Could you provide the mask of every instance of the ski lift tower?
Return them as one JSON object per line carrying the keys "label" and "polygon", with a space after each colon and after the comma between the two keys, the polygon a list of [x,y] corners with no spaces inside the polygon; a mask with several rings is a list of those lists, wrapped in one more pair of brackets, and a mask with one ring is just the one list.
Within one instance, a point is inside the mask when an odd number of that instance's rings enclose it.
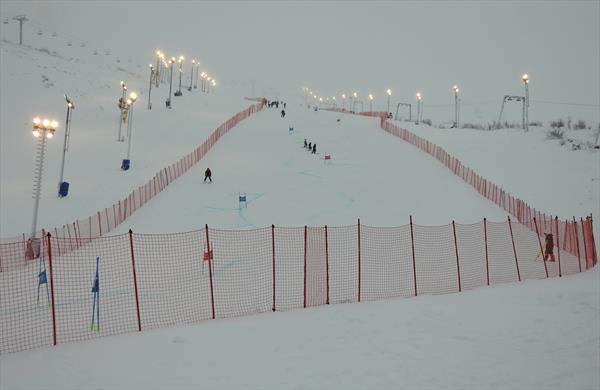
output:
{"label": "ski lift tower", "polygon": [[30,19],[27,19],[26,15],[18,15],[13,18],[13,20],[19,21],[19,45],[22,45],[22,31],[23,23],[29,20]]}
{"label": "ski lift tower", "polygon": [[498,121],[498,126],[502,125],[501,124],[504,111],[505,103],[509,101],[512,101],[523,102],[522,115],[522,126],[525,131],[527,131],[526,118],[526,97],[522,96],[506,95],[503,97],[503,101],[502,103]]}

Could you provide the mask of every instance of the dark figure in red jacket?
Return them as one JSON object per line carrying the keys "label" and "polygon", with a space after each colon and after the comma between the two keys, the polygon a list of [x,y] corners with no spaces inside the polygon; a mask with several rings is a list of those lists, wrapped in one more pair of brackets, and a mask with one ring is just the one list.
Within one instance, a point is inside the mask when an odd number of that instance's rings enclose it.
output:
{"label": "dark figure in red jacket", "polygon": [[546,235],[545,233],[545,245],[544,260],[546,261],[550,261],[554,262],[555,258],[553,252],[553,237],[551,233],[547,233]]}

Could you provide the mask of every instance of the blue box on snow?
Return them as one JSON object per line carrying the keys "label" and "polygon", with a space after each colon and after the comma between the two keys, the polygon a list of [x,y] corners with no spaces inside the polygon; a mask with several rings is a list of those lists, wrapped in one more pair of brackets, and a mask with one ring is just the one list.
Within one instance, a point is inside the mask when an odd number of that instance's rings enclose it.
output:
{"label": "blue box on snow", "polygon": [[130,160],[128,159],[123,159],[122,162],[121,169],[124,170],[128,170],[130,166]]}
{"label": "blue box on snow", "polygon": [[69,183],[67,182],[61,182],[59,188],[59,197],[66,197],[68,194],[69,187]]}

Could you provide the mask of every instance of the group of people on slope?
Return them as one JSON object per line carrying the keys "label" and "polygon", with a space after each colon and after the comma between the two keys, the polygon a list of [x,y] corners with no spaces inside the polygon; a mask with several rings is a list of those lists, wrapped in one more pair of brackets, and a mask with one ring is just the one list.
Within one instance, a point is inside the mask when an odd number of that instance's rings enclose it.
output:
{"label": "group of people on slope", "polygon": [[313,154],[316,154],[316,143],[308,142],[308,144],[306,139],[304,139],[304,148],[306,149]]}

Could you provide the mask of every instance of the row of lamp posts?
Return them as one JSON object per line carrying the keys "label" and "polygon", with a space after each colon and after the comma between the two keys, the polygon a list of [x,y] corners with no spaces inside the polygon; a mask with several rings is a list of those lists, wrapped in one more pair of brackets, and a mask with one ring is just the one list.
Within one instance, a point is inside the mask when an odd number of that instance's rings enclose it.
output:
{"label": "row of lamp posts", "polygon": [[[36,235],[39,204],[42,187],[42,180],[46,148],[46,140],[53,137],[59,124],[56,120],[42,119],[35,117],[33,121],[33,128],[32,133],[38,140],[33,185],[34,210],[28,252],[32,247],[32,242],[36,241]],[[127,136],[128,140],[127,153],[121,164],[121,170],[128,170],[130,166],[132,131],[133,109],[134,104],[137,100],[137,94],[133,91],[127,97],[127,84],[121,80],[121,95],[118,106],[120,111],[119,126],[117,141],[123,142],[122,129],[123,123],[127,123]],[[169,85],[169,97],[166,103],[167,108],[171,108],[172,81],[173,69],[176,60],[173,56],[167,63],[163,53],[157,50],[157,61],[156,66],[149,64],[150,74],[148,101],[148,110],[152,109],[151,94],[153,84],[157,89],[160,82],[164,82],[168,68],[170,68]],[[70,137],[72,112],[75,108],[74,102],[65,94],[67,109],[65,124],[65,131],[58,187],[58,196],[62,198],[68,196],[69,183],[64,180],[64,173],[66,154],[68,150]],[[216,87],[216,81],[204,72],[199,76],[199,62],[193,58],[188,91],[192,91],[192,87],[198,89],[198,77],[202,78],[202,91],[210,93],[210,86]],[[181,96],[182,68],[184,57],[180,56],[178,61],[179,65],[179,86],[175,96]],[[194,79],[194,69],[197,73]]]}
{"label": "row of lamp posts", "polygon": [[[528,131],[529,91],[529,82],[530,80],[528,74],[523,74],[521,78],[525,87],[525,96],[523,127],[524,131]],[[455,84],[452,88],[454,96],[454,116],[453,127],[455,128],[459,127],[460,119],[460,106],[461,100],[459,96],[460,88]],[[421,92],[416,92],[417,106],[416,124],[422,121],[423,111],[423,98]],[[308,104],[310,97],[319,102],[323,102],[323,98],[315,94],[307,87],[302,87],[305,94],[305,100]],[[357,92],[353,92],[350,96],[351,101],[350,103],[349,108],[353,113],[355,110],[355,105],[362,102],[359,101]],[[390,115],[390,99],[392,95],[392,89],[386,89],[387,101],[387,111]],[[370,111],[373,111],[373,103],[374,97],[372,94],[368,94],[370,105]],[[342,108],[345,109],[346,94],[341,94],[342,102]],[[336,99],[334,95],[331,105],[336,106]],[[399,105],[411,106],[409,103],[400,103]],[[324,99],[328,102],[329,98]]]}

